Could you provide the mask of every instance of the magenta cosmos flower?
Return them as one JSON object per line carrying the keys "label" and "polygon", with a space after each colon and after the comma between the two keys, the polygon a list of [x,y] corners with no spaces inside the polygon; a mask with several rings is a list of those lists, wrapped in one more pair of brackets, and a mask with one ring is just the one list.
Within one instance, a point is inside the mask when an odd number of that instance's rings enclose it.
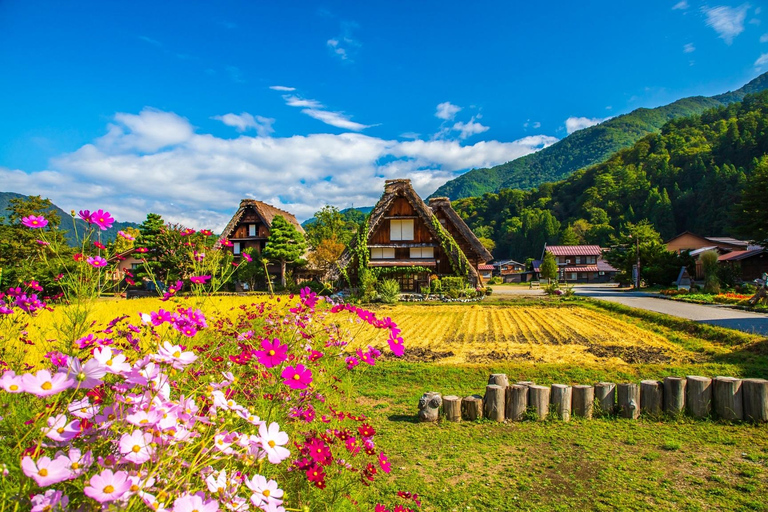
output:
{"label": "magenta cosmos flower", "polygon": [[302,364],[299,364],[294,367],[289,365],[282,371],[281,376],[284,380],[282,383],[293,389],[305,389],[312,383],[312,372]]}
{"label": "magenta cosmos flower", "polygon": [[86,262],[90,265],[95,268],[100,268],[104,267],[108,264],[106,260],[102,257],[98,256],[93,256],[95,257],[87,257]]}
{"label": "magenta cosmos flower", "polygon": [[193,283],[198,284],[205,284],[207,281],[211,279],[211,275],[205,275],[201,276],[194,276],[190,277],[190,281]]}
{"label": "magenta cosmos flower", "polygon": [[27,456],[23,458],[21,463],[22,469],[25,475],[33,479],[40,487],[44,487],[66,480],[70,478],[69,459],[62,455],[52,460],[48,457],[41,457],[35,462],[31,457]]}
{"label": "magenta cosmos flower", "polygon": [[281,343],[279,339],[276,338],[271,341],[267,339],[262,339],[261,344],[262,350],[255,351],[254,354],[257,358],[259,362],[267,368],[272,368],[283,362],[287,359],[287,354],[288,346]]}
{"label": "magenta cosmos flower", "polygon": [[90,222],[97,225],[101,230],[105,230],[111,227],[114,222],[114,218],[109,213],[100,209],[90,214]]}
{"label": "magenta cosmos flower", "polygon": [[22,380],[24,391],[35,395],[39,397],[51,396],[71,387],[75,382],[73,378],[63,373],[57,373],[53,375],[46,370],[39,370],[36,375],[27,374],[22,375]]}
{"label": "magenta cosmos flower", "polygon": [[42,216],[37,216],[32,215],[22,218],[22,224],[30,228],[36,229],[43,228],[48,225],[48,221]]}
{"label": "magenta cosmos flower", "polygon": [[119,236],[127,240],[128,241],[134,241],[135,239],[135,237],[121,230],[122,231],[118,231],[118,236]]}
{"label": "magenta cosmos flower", "polygon": [[110,502],[120,498],[130,489],[131,483],[128,477],[128,473],[124,471],[119,471],[115,473],[108,469],[104,469],[100,474],[92,476],[89,482],[89,486],[85,487],[84,493],[100,503]]}

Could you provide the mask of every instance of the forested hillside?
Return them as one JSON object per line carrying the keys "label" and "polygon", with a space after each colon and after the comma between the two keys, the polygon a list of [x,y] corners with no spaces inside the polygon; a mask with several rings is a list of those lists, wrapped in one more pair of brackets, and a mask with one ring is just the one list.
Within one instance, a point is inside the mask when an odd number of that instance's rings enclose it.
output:
{"label": "forested hillside", "polygon": [[604,161],[618,150],[629,147],[647,134],[659,132],[662,126],[670,120],[699,114],[711,108],[739,101],[748,93],[755,93],[768,88],[768,72],[751,81],[740,89],[709,98],[700,96],[682,99],[668,105],[652,109],[642,108],[591,127],[573,133],[550,147],[501,165],[486,169],[475,169],[446,183],[435,192],[432,196],[446,196],[452,199],[476,196],[506,188],[531,189],[543,183],[562,179],[575,171]]}
{"label": "forested hillside", "polygon": [[533,190],[506,189],[478,197],[455,201],[454,206],[478,235],[490,238],[496,242],[496,258],[509,257],[520,260],[540,256],[544,243],[593,243],[605,245],[624,223],[649,219],[665,239],[686,230],[713,236],[739,235],[748,238],[758,236],[744,231],[749,230],[739,207],[745,187],[754,190],[763,182],[752,180],[755,168],[768,171],[768,90],[758,94],[746,96],[743,102],[709,110],[700,115],[671,121],[662,128],[661,133],[649,135],[600,164],[576,172],[564,181],[544,184]]}

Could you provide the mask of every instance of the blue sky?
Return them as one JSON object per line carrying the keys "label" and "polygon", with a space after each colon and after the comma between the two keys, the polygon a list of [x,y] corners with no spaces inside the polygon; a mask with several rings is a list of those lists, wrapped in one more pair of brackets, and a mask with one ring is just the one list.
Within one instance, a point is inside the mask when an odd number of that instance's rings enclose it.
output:
{"label": "blue sky", "polygon": [[121,220],[141,221],[150,210],[195,227],[222,227],[242,197],[257,198],[294,211],[302,220],[327,203],[342,207],[375,203],[387,178],[410,177],[423,195],[467,169],[503,163],[555,142],[572,131],[640,107],[654,107],[691,95],[711,95],[735,89],[768,69],[768,8],[758,3],[706,3],[694,0],[631,2],[552,2],[548,3],[423,1],[417,2],[56,2],[3,0],[0,11],[0,190],[47,195],[65,209],[107,207]]}

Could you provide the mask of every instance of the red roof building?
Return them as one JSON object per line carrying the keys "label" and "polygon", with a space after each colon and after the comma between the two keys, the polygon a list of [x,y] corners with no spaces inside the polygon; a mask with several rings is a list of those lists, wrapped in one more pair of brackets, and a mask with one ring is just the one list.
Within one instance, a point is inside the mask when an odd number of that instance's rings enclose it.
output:
{"label": "red roof building", "polygon": [[[585,283],[595,283],[610,282],[618,271],[602,259],[602,248],[597,245],[575,245],[573,246],[545,246],[545,251],[555,256],[559,270],[559,277],[561,281]],[[540,260],[536,260],[534,264],[534,271],[539,271]]]}

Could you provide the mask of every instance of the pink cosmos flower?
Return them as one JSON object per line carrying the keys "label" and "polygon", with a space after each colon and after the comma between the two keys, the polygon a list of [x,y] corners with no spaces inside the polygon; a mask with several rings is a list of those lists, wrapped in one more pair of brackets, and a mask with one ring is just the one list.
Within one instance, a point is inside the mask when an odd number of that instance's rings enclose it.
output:
{"label": "pink cosmos flower", "polygon": [[259,427],[259,434],[262,447],[267,454],[269,462],[277,464],[290,456],[290,451],[282,446],[290,442],[287,433],[280,431],[280,427],[276,422],[272,422],[268,428],[264,422]]}
{"label": "pink cosmos flower", "polygon": [[281,376],[284,379],[282,383],[293,389],[305,389],[312,383],[312,372],[302,364],[298,364],[294,367],[292,366],[288,366],[282,371]]}
{"label": "pink cosmos flower", "polygon": [[22,218],[22,224],[30,228],[36,229],[43,228],[48,225],[48,221],[42,216],[37,216],[32,215]]}
{"label": "pink cosmos flower", "polygon": [[278,338],[274,338],[271,342],[267,338],[261,341],[262,350],[255,351],[254,354],[257,358],[259,362],[267,368],[272,368],[284,362],[287,358],[288,345],[282,344]]}
{"label": "pink cosmos flower", "polygon": [[208,280],[212,279],[210,275],[204,275],[202,276],[191,276],[190,279],[191,282],[197,284],[205,284]]}
{"label": "pink cosmos flower", "polygon": [[254,506],[260,507],[264,504],[271,502],[276,502],[281,505],[284,493],[282,489],[279,489],[277,482],[274,480],[267,480],[264,476],[256,474],[251,480],[245,479],[243,483],[254,493],[251,497],[251,501]]}
{"label": "pink cosmos flower", "polygon": [[41,431],[49,438],[55,441],[64,442],[71,440],[80,434],[81,426],[80,420],[76,420],[68,423],[66,415],[61,414],[53,417],[49,417],[47,421],[47,427],[41,428]]}
{"label": "pink cosmos flower", "polygon": [[391,351],[398,357],[402,357],[404,353],[404,342],[402,337],[396,336],[391,335],[388,340],[389,346]]}
{"label": "pink cosmos flower", "polygon": [[106,246],[100,242],[98,241],[93,241],[93,245],[99,249],[104,250],[106,250]]}
{"label": "pink cosmos flower", "polygon": [[120,230],[117,234],[121,237],[127,240],[128,241],[134,241],[135,239],[136,238],[129,234],[124,231]]}
{"label": "pink cosmos flower", "polygon": [[81,210],[78,212],[78,216],[83,220],[88,223],[92,223],[91,214],[89,210]]}
{"label": "pink cosmos flower", "polygon": [[100,209],[90,214],[90,219],[92,223],[97,225],[101,230],[105,230],[111,227],[114,221],[110,213]]}
{"label": "pink cosmos flower", "polygon": [[380,452],[379,455],[379,463],[381,468],[385,473],[389,474],[391,470],[390,463],[387,456],[384,453]]}
{"label": "pink cosmos flower", "polygon": [[130,488],[130,482],[128,479],[128,473],[124,471],[119,471],[115,473],[108,469],[105,469],[99,474],[92,476],[89,482],[89,486],[85,487],[84,493],[100,503],[104,503],[116,500],[122,497]]}
{"label": "pink cosmos flower", "polygon": [[173,506],[172,512],[217,512],[219,509],[219,503],[215,500],[205,500],[205,493],[199,492],[196,494],[185,494],[176,499]]}
{"label": "pink cosmos flower", "polygon": [[40,487],[44,487],[66,480],[70,478],[70,472],[67,467],[69,462],[68,458],[62,455],[57,457],[53,460],[44,456],[35,461],[31,457],[27,456],[22,459],[21,466],[24,474],[33,479]]}
{"label": "pink cosmos flower", "polygon": [[93,360],[96,360],[107,371],[114,374],[119,374],[127,372],[131,370],[131,366],[126,360],[126,356],[123,354],[118,354],[113,351],[111,347],[105,347],[107,346],[95,349],[93,355]]}
{"label": "pink cosmos flower", "polygon": [[[92,452],[89,451],[84,454],[77,448],[71,448],[66,455],[67,461],[67,467],[70,472],[72,478],[76,478],[82,475],[92,465],[94,461]],[[57,456],[61,455],[61,452],[57,452]]]}
{"label": "pink cosmos flower", "polygon": [[103,366],[101,362],[95,359],[90,359],[83,365],[77,357],[68,357],[68,367],[60,370],[76,380],[76,385],[83,389],[91,389],[103,383],[102,378],[106,375],[107,369]]}
{"label": "pink cosmos flower", "polygon": [[252,262],[252,258],[249,254],[245,253],[242,253],[242,257],[248,262]]}
{"label": "pink cosmos flower", "polygon": [[41,240],[36,240],[36,244],[37,243],[42,246],[49,246],[50,244],[51,243]]}
{"label": "pink cosmos flower", "polygon": [[184,352],[180,345],[173,345],[169,342],[165,341],[162,347],[158,351],[155,360],[168,363],[173,367],[180,370],[193,362],[197,359],[193,352],[189,351]]}
{"label": "pink cosmos flower", "polygon": [[33,506],[30,512],[60,512],[67,509],[69,502],[69,498],[60,491],[51,489],[42,494],[35,495],[30,499]]}
{"label": "pink cosmos flower", "polygon": [[103,257],[99,256],[95,256],[91,257],[87,257],[86,262],[90,265],[95,268],[100,268],[105,267],[108,263]]}
{"label": "pink cosmos flower", "polygon": [[19,393],[24,391],[22,380],[22,376],[17,376],[14,371],[9,370],[3,373],[2,377],[0,377],[0,385],[6,392],[13,393]]}
{"label": "pink cosmos flower", "polygon": [[24,391],[31,393],[39,397],[51,396],[71,387],[75,382],[75,380],[63,373],[58,373],[52,376],[47,370],[39,370],[36,375],[28,374],[22,375],[22,380]]}
{"label": "pink cosmos flower", "polygon": [[213,232],[207,229],[202,229],[204,230],[200,230],[200,234],[206,236],[212,236],[213,234]]}
{"label": "pink cosmos flower", "polygon": [[154,453],[154,449],[151,445],[153,438],[152,434],[147,433],[137,430],[129,434],[124,434],[119,441],[119,448],[125,459],[136,464],[141,464],[151,459]]}

